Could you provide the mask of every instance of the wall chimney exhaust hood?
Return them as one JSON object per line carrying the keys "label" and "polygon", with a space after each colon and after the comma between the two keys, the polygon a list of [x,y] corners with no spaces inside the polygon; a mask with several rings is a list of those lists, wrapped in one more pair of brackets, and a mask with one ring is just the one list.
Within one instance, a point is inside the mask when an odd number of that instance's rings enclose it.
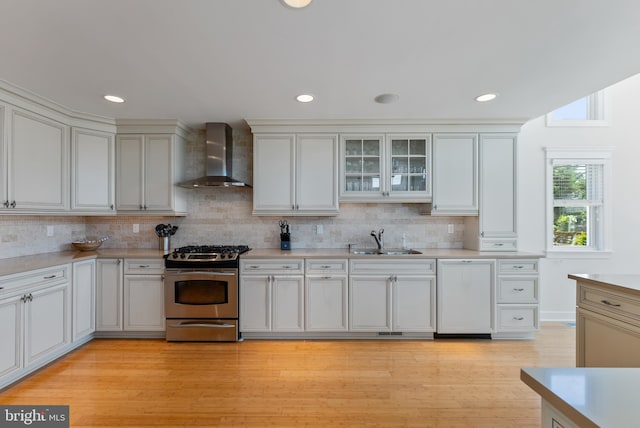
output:
{"label": "wall chimney exhaust hood", "polygon": [[232,162],[233,150],[232,129],[227,123],[206,123],[206,176],[184,182],[177,185],[188,188],[211,187],[252,187],[242,181],[232,178]]}

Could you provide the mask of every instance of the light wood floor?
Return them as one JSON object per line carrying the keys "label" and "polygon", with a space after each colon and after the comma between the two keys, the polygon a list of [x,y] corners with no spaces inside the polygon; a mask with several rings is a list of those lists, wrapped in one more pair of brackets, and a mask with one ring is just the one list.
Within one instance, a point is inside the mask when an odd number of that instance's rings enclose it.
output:
{"label": "light wood floor", "polygon": [[450,339],[431,341],[247,341],[239,343],[168,343],[162,340],[102,339],[93,341],[26,379],[0,392],[0,404],[45,405],[70,404],[71,427],[139,427],[150,426],[173,427],[472,427],[539,427],[540,398],[518,379],[521,367],[575,367],[575,329],[560,323],[544,323],[534,341],[502,341]]}

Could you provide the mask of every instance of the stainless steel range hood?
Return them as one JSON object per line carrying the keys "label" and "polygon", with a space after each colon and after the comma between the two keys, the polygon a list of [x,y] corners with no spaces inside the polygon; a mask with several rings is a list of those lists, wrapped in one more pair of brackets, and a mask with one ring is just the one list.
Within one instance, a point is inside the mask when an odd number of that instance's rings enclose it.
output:
{"label": "stainless steel range hood", "polygon": [[232,172],[233,144],[231,127],[225,123],[206,123],[206,176],[184,182],[177,185],[188,188],[209,187],[252,187],[242,181],[234,179]]}

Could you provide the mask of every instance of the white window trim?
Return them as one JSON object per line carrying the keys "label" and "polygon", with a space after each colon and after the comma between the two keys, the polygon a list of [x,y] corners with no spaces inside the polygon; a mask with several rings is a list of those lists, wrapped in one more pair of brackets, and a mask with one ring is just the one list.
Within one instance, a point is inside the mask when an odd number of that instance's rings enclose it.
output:
{"label": "white window trim", "polygon": [[611,108],[608,95],[606,90],[602,90],[587,96],[591,98],[590,103],[592,109],[595,109],[594,115],[598,119],[578,120],[554,119],[551,112],[546,115],[546,127],[606,127],[610,126],[610,122]]}
{"label": "white window trim", "polygon": [[[611,198],[612,192],[612,183],[611,160],[613,147],[566,147],[552,148],[548,147],[544,149],[546,154],[546,215],[545,219],[546,235],[546,257],[551,258],[576,258],[580,259],[587,258],[609,258],[612,253],[612,202]],[[597,250],[590,248],[580,249],[576,247],[560,248],[553,246],[553,208],[554,204],[553,191],[553,170],[554,162],[565,162],[573,161],[582,162],[596,162],[604,164],[603,172],[604,176],[603,203],[602,248]]]}

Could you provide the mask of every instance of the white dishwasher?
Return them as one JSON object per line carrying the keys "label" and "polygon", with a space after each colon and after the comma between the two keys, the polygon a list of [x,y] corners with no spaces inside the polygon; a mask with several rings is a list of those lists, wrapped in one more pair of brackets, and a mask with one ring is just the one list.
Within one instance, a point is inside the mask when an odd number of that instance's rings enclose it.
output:
{"label": "white dishwasher", "polygon": [[495,260],[483,259],[439,259],[437,263],[437,334],[488,334],[492,333],[494,297]]}

